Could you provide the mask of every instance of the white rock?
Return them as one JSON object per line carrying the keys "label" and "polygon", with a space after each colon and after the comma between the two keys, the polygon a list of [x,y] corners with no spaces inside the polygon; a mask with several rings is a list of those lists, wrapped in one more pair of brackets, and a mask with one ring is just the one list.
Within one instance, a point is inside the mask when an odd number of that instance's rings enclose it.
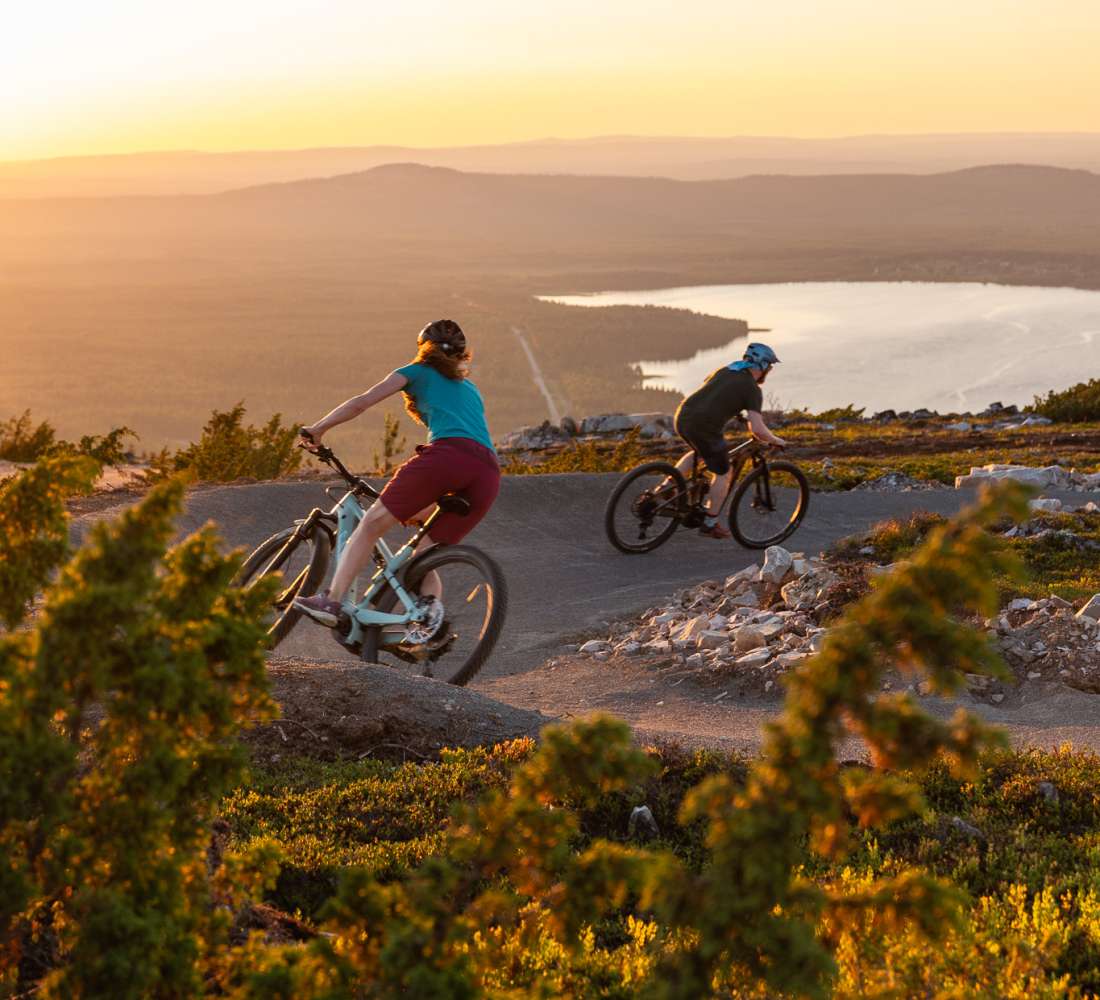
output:
{"label": "white rock", "polygon": [[1054,513],[1062,510],[1062,502],[1055,498],[1037,498],[1029,501],[1029,507],[1032,511]]}
{"label": "white rock", "polygon": [[583,654],[594,654],[610,650],[610,643],[604,640],[593,639],[586,642],[579,647],[579,652]]}
{"label": "white rock", "polygon": [[1038,679],[1042,676],[1040,672],[1036,671],[1029,671],[1027,674],[1027,679],[1032,680]]}
{"label": "white rock", "polygon": [[746,607],[758,608],[760,604],[760,598],[754,591],[750,590],[731,598],[733,604]]}
{"label": "white rock", "polygon": [[685,661],[685,665],[691,668],[698,668],[703,666],[704,659],[701,653],[697,652],[688,656]]}
{"label": "white rock", "polygon": [[1004,693],[995,693],[991,696],[991,700],[996,704],[1000,704],[1004,699]]}
{"label": "white rock", "polygon": [[1025,598],[1018,598],[1011,600],[1007,606],[1007,610],[1011,611],[1030,610],[1033,603],[1032,600]]}
{"label": "white rock", "polygon": [[756,565],[750,565],[727,578],[724,585],[726,590],[730,592],[738,593],[742,591],[752,583],[756,577],[758,571]]}
{"label": "white rock", "polygon": [[824,591],[834,584],[838,578],[829,570],[816,570],[784,585],[781,591],[782,599],[789,609],[800,610],[811,608],[818,603]]}
{"label": "white rock", "polygon": [[617,650],[624,655],[631,656],[636,655],[640,652],[642,647],[641,644],[635,641],[629,641],[622,644]]}
{"label": "white rock", "polygon": [[786,628],[786,622],[779,620],[775,621],[766,622],[756,626],[757,631],[766,639],[774,638],[784,632]]}
{"label": "white rock", "polygon": [[747,652],[766,645],[766,640],[762,633],[755,626],[743,626],[734,633],[733,646],[739,652]]}
{"label": "white rock", "polygon": [[946,425],[944,429],[949,431],[964,432],[972,430],[972,426],[970,422],[964,420],[957,423]]}
{"label": "white rock", "polygon": [[811,571],[811,565],[809,561],[804,558],[793,558],[792,563],[792,572],[797,578],[802,576]]}
{"label": "white rock", "polygon": [[694,643],[698,636],[708,628],[709,620],[704,614],[691,619],[671,633],[670,637],[674,643],[681,642]]}
{"label": "white rock", "polygon": [[1100,594],[1096,594],[1077,612],[1076,617],[1090,619],[1094,621],[1100,621]]}
{"label": "white rock", "polygon": [[709,619],[708,628],[712,630],[718,630],[726,628],[728,625],[728,620],[726,616],[722,615],[715,615]]}
{"label": "white rock", "polygon": [[676,621],[683,616],[678,613],[670,611],[666,611],[655,616],[651,619],[651,623],[655,625],[669,624]]}
{"label": "white rock", "polygon": [[782,669],[789,669],[795,666],[802,661],[807,658],[807,654],[803,652],[789,652],[780,654],[776,658],[776,662]]}
{"label": "white rock", "polygon": [[727,636],[725,632],[713,630],[706,630],[697,636],[696,641],[697,648],[701,650],[706,649],[718,649],[727,643]]}
{"label": "white rock", "polygon": [[793,559],[790,552],[780,546],[771,546],[766,550],[764,563],[759,571],[758,578],[761,582],[775,586],[780,585],[792,569]]}
{"label": "white rock", "polygon": [[812,652],[819,652],[823,646],[825,638],[825,633],[821,632],[811,636],[809,645]]}
{"label": "white rock", "polygon": [[765,648],[753,651],[737,658],[734,662],[738,667],[747,668],[758,668],[768,663],[772,658],[771,652]]}

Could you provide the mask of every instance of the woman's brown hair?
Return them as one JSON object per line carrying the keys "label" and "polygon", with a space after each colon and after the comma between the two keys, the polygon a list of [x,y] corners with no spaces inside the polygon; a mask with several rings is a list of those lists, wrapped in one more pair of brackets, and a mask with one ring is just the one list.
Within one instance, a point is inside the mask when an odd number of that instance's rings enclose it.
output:
{"label": "woman's brown hair", "polygon": [[[416,356],[411,363],[425,365],[432,368],[449,379],[461,381],[466,378],[466,366],[472,358],[471,352],[467,350],[460,354],[450,355],[444,352],[439,345],[431,342],[425,342],[419,345]],[[405,408],[408,414],[418,423],[427,425],[417,406],[414,398],[408,391],[403,392]]]}

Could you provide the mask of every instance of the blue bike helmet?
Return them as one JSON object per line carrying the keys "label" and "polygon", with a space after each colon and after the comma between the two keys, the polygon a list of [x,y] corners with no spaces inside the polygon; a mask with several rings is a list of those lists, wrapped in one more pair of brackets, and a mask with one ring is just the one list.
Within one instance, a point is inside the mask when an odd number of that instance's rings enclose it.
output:
{"label": "blue bike helmet", "polygon": [[753,343],[748,344],[742,359],[753,366],[759,368],[766,372],[773,365],[779,363],[779,359],[771,348],[763,343]]}

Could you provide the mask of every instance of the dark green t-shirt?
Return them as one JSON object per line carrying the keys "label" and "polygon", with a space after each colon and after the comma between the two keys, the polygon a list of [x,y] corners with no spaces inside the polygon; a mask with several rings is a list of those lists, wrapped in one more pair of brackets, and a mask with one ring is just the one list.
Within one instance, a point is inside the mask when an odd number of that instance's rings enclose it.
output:
{"label": "dark green t-shirt", "polygon": [[726,366],[712,373],[698,390],[683,400],[677,412],[677,419],[688,423],[700,431],[721,434],[727,422],[742,411],[761,411],[763,403],[762,391],[748,370],[732,371]]}

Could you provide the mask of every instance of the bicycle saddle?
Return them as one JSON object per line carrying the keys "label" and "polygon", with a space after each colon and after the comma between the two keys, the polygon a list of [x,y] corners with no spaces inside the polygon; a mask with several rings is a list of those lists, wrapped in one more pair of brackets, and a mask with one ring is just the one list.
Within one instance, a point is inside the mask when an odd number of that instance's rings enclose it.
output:
{"label": "bicycle saddle", "polygon": [[452,492],[444,493],[438,500],[437,503],[441,511],[462,516],[469,515],[471,508],[471,504],[469,500],[460,494]]}

